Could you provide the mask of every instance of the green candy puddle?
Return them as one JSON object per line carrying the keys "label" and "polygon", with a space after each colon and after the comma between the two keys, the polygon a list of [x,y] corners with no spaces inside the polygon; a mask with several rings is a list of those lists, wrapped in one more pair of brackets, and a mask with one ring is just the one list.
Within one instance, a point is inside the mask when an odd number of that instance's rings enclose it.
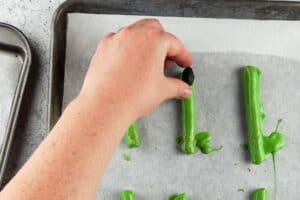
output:
{"label": "green candy puddle", "polygon": [[244,188],[241,188],[237,189],[237,192],[245,192],[245,189]]}
{"label": "green candy puddle", "polygon": [[266,156],[270,154],[272,154],[273,159],[276,152],[277,152],[285,146],[285,139],[284,135],[281,134],[278,130],[278,128],[280,124],[282,121],[282,119],[279,119],[277,123],[275,131],[273,132],[268,136],[263,136],[263,140],[264,150],[265,154],[267,154]]}
{"label": "green candy puddle", "polygon": [[136,196],[134,192],[130,190],[124,190],[126,191],[121,192],[119,200],[136,200]]}
{"label": "green candy puddle", "polygon": [[224,147],[220,146],[219,148],[214,148],[210,146],[210,143],[212,139],[212,137],[209,132],[201,132],[195,135],[196,145],[199,148],[202,153],[207,154],[211,153],[212,152],[221,150]]}

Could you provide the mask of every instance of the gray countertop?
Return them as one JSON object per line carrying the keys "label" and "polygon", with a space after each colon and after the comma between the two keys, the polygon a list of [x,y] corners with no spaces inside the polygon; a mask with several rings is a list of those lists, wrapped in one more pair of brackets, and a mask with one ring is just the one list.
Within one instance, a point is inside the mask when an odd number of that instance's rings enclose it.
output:
{"label": "gray countertop", "polygon": [[49,65],[50,28],[52,16],[55,10],[64,0],[0,0],[0,21],[15,26],[25,33],[29,40],[33,51],[33,62],[26,89],[25,88],[24,99],[21,108],[16,130],[7,167],[5,176],[4,178],[6,182],[16,173],[25,162],[47,134],[47,113],[48,91]]}

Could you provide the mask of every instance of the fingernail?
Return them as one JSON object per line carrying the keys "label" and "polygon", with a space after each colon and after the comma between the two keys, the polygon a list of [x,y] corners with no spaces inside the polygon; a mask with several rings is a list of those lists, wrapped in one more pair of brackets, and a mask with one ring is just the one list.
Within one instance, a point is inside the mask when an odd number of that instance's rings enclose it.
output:
{"label": "fingernail", "polygon": [[191,96],[192,94],[192,89],[191,88],[187,88],[183,90],[183,98],[187,98]]}

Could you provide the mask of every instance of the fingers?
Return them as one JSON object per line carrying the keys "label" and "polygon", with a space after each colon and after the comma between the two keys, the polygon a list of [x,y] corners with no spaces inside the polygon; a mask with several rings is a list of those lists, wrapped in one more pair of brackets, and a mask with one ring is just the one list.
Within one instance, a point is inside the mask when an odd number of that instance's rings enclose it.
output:
{"label": "fingers", "polygon": [[116,34],[115,32],[111,32],[109,33],[104,37],[106,38],[110,38]]}
{"label": "fingers", "polygon": [[144,26],[148,27],[157,28],[163,30],[163,26],[161,24],[158,19],[150,18],[152,19],[143,19],[136,22],[129,26]]}
{"label": "fingers", "polygon": [[167,77],[166,86],[166,91],[167,99],[176,98],[180,99],[189,98],[192,94],[192,90],[190,86],[181,80],[176,78]]}
{"label": "fingers", "polygon": [[112,32],[111,32],[107,34],[101,39],[101,40],[98,45],[95,53],[99,52],[102,46],[104,45],[111,40],[116,33]]}
{"label": "fingers", "polygon": [[185,67],[191,66],[192,64],[192,57],[191,55],[184,46],[180,40],[173,35],[169,33],[165,32],[164,35],[167,47],[167,57],[175,62],[180,66]]}
{"label": "fingers", "polygon": [[154,19],[141,19],[143,20],[139,20],[134,23],[130,25],[125,27],[120,27],[122,28],[118,29],[117,33],[121,32],[124,28],[134,28],[138,27],[143,28],[153,28],[164,31],[163,27],[159,21],[160,20]]}
{"label": "fingers", "polygon": [[[155,38],[157,35],[159,39],[159,41],[163,44],[165,44],[166,50],[166,56],[167,62],[166,60],[165,65],[167,68],[172,65],[171,64],[168,60],[172,61],[179,65],[179,66],[184,67],[191,66],[192,64],[192,59],[191,55],[187,50],[182,43],[177,37],[170,33],[164,31],[163,27],[159,21],[160,20],[154,19],[143,19],[134,23],[127,27],[128,28],[135,28],[139,27],[143,29],[146,28],[149,31],[152,29],[151,34],[156,34]],[[157,29],[157,31],[153,32],[153,28]],[[154,36],[150,35],[152,36],[154,40]],[[147,31],[147,30],[143,30],[143,31]]]}
{"label": "fingers", "polygon": [[[165,41],[167,49],[167,60],[171,60],[175,62],[180,66],[184,67],[191,66],[192,64],[192,57],[190,53],[187,50],[182,43],[177,37],[170,33],[163,31],[164,30],[159,20],[155,19],[143,19],[133,24],[132,26],[140,26],[153,27],[157,28],[162,31],[162,40]],[[169,64],[170,62],[168,61],[164,64],[168,64],[168,65],[165,66],[171,65]]]}
{"label": "fingers", "polygon": [[170,69],[173,65],[174,63],[175,62],[167,58],[165,61],[165,68],[168,69]]}

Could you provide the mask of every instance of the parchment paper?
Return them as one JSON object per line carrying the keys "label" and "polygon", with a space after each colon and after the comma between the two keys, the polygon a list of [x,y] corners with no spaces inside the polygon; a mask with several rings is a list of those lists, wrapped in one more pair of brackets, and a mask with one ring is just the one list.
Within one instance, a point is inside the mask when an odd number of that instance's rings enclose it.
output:
{"label": "parchment paper", "polygon": [[[177,135],[181,134],[181,123],[180,102],[175,100],[168,101],[147,117],[139,121],[142,142],[142,146],[137,149],[129,150],[124,143],[120,144],[106,173],[101,188],[97,194],[97,199],[117,200],[121,189],[132,189],[136,191],[138,199],[166,199],[170,195],[174,193],[186,192],[191,199],[210,200],[222,199],[227,200],[249,199],[249,195],[254,189],[262,187],[268,188],[271,195],[273,188],[273,174],[271,158],[260,166],[255,166],[250,163],[248,154],[239,145],[246,142],[247,133],[244,124],[245,120],[242,107],[241,74],[242,67],[250,64],[259,66],[263,73],[263,94],[264,108],[268,117],[265,126],[266,133],[273,131],[278,118],[285,119],[279,130],[287,136],[287,146],[278,155],[278,199],[298,200],[298,191],[297,184],[300,180],[299,130],[300,90],[300,62],[298,57],[300,44],[300,22],[276,21],[235,20],[178,18],[162,17],[161,21],[166,30],[178,36],[193,54],[194,63],[193,67],[197,78],[195,83],[196,87],[198,122],[198,131],[211,131],[214,146],[224,145],[223,151],[207,155],[199,153],[190,157],[181,153],[176,142]],[[64,93],[64,108],[79,91],[91,57],[99,40],[109,32],[115,31],[141,17],[130,16],[93,15],[82,14],[68,14],[67,48]],[[123,153],[130,153],[132,158],[130,162],[123,160]],[[238,188],[243,188],[247,192],[238,192]]]}
{"label": "parchment paper", "polygon": [[0,149],[5,135],[6,128],[10,114],[12,101],[15,93],[22,64],[22,60],[21,60],[20,56],[16,56],[15,54],[6,52],[7,51],[0,50],[0,94],[1,92],[0,99]]}

